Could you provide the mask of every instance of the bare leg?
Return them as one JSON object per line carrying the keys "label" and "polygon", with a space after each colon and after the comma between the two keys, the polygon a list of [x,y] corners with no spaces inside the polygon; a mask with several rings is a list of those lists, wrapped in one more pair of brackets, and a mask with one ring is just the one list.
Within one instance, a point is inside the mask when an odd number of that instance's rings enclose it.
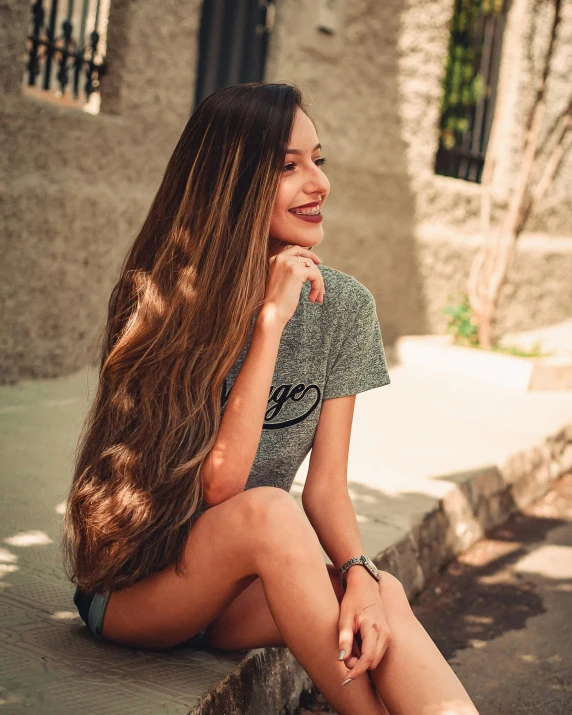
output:
{"label": "bare leg", "polygon": [[[229,651],[269,646],[282,647],[286,645],[270,611],[263,584],[260,578],[256,578],[252,583],[239,594],[226,609],[222,611],[213,623],[208,626],[206,645],[217,649]],[[328,562],[326,565],[332,589],[336,595],[338,602],[341,602],[344,592],[340,579],[338,569]],[[386,715],[390,715],[384,705],[381,710]],[[371,673],[367,673],[367,677],[371,677]]]}
{"label": "bare leg", "polygon": [[[280,538],[270,546],[275,557],[259,565],[259,571],[270,612],[285,643],[315,684],[340,715],[370,713],[378,715],[386,715],[387,711],[380,699],[370,678],[366,676],[359,678],[348,687],[340,685],[345,678],[347,668],[343,662],[337,661],[339,630],[339,602],[332,588],[330,578],[315,531],[297,506],[293,510],[288,502],[283,510],[275,509],[273,517],[279,516],[280,534],[276,533]],[[296,541],[285,549],[280,547],[278,542],[284,539],[285,534],[297,534]],[[350,686],[355,692],[349,692]]]}
{"label": "bare leg", "polygon": [[370,677],[360,677],[349,686],[342,686],[346,671],[345,663],[337,660],[339,603],[333,590],[318,538],[306,516],[289,493],[274,487],[260,487],[247,490],[208,510],[198,518],[190,534],[185,554],[186,577],[176,576],[173,566],[153,574],[129,588],[113,593],[109,601],[103,627],[103,636],[121,645],[149,648],[165,648],[184,641],[212,622],[258,575],[262,582],[270,611],[285,643],[312,680],[340,715],[387,715]]}
{"label": "bare leg", "polygon": [[478,712],[460,681],[411,609],[405,592],[399,580],[383,571],[380,589],[392,637],[388,647],[380,663],[371,673],[374,684],[392,715],[478,715]]}
{"label": "bare leg", "polygon": [[[390,644],[377,668],[364,674],[371,678],[383,703],[392,705],[391,715],[427,715],[436,713],[462,715],[466,713],[474,715],[477,711],[457,677],[413,613],[402,585],[392,574],[381,570],[382,578],[380,592],[392,634]],[[220,614],[207,631],[209,643],[216,648],[227,650],[267,646],[285,646],[285,642],[272,617],[261,580],[257,578]],[[326,564],[333,591],[340,602],[344,593],[337,569],[332,564]],[[359,654],[359,645],[354,647]],[[356,665],[351,660],[349,666]],[[346,687],[354,687],[354,682]],[[384,708],[385,715],[390,711]]]}

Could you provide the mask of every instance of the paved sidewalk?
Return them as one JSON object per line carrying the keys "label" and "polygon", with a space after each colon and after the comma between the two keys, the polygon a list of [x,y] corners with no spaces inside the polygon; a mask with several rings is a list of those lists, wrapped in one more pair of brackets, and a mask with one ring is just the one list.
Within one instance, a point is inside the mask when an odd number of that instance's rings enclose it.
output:
{"label": "paved sidewalk", "polygon": [[471,696],[481,715],[569,715],[572,711],[572,491],[572,471],[556,482],[550,492],[497,527],[438,575],[413,604],[413,609]]}
{"label": "paved sidewalk", "polygon": [[[280,703],[295,702],[306,677],[286,649],[270,648],[230,653],[177,647],[163,653],[121,648],[96,641],[88,632],[72,604],[73,587],[64,576],[59,557],[61,515],[70,480],[73,455],[96,375],[92,368],[65,378],[0,387],[0,452],[2,456],[0,496],[0,713],[107,713],[111,715],[137,713],[256,713],[256,694],[264,685],[265,715],[280,711]],[[572,446],[572,419],[572,392],[523,392],[499,388],[480,381],[390,364],[391,385],[358,395],[350,451],[348,480],[366,551],[380,566],[397,574],[412,597],[449,554],[467,547],[481,535],[478,531],[536,491],[548,490],[550,480],[567,470]],[[299,501],[309,458],[302,464],[291,492]],[[248,680],[248,694],[241,689]]]}

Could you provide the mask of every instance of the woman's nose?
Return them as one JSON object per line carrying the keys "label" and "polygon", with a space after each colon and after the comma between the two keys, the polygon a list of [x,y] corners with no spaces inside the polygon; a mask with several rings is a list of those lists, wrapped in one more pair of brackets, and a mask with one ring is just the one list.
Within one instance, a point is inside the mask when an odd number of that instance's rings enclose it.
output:
{"label": "woman's nose", "polygon": [[329,182],[327,178],[320,169],[316,169],[318,173],[313,175],[312,179],[309,183],[313,191],[317,191],[323,194],[328,194],[330,186]]}

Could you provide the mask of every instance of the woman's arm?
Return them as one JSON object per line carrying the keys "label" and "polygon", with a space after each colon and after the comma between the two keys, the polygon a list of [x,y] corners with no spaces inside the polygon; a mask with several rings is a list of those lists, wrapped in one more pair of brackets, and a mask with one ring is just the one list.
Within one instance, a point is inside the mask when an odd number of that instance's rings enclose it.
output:
{"label": "woman's arm", "polygon": [[[308,472],[302,496],[304,510],[318,537],[322,546],[334,565],[338,568],[349,559],[365,553],[359,530],[353,505],[347,489],[347,469],[351,432],[356,394],[337,398],[324,400],[313,444]],[[350,568],[347,573],[348,584],[354,581],[366,581],[372,579],[364,568]]]}
{"label": "woman's arm", "polygon": [[254,461],[258,447],[284,324],[275,318],[272,312],[262,309],[256,320],[249,349],[230,392],[215,444],[203,464],[203,499],[208,506],[216,505],[243,491]]}
{"label": "woman's arm", "polygon": [[[311,506],[306,504],[305,511],[315,531],[324,550],[328,555],[333,564],[337,569],[349,559],[366,553],[362,542],[352,501],[346,488],[338,487],[324,495],[324,500],[315,501]],[[364,567],[357,567],[348,569],[346,576],[348,587],[355,581],[359,583],[363,581],[368,584],[373,579]]]}

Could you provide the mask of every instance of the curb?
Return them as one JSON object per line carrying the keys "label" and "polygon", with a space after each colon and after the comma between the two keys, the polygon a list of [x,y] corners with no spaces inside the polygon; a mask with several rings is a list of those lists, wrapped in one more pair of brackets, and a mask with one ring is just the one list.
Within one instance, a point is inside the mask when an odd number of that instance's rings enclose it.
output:
{"label": "curb", "polygon": [[540,357],[525,357],[461,346],[453,344],[451,335],[410,335],[397,338],[394,354],[397,361],[402,364],[433,369],[473,378],[481,379],[496,385],[522,390],[572,390],[572,354],[563,354]]}
{"label": "curb", "polygon": [[[457,555],[465,551],[491,528],[505,520],[513,513],[546,494],[554,481],[572,469],[572,421],[546,438],[543,443],[513,454],[500,466],[493,465],[456,476],[456,482],[437,506],[413,525],[406,537],[371,558],[379,569],[390,572],[400,580],[410,601],[416,596],[430,578]],[[188,715],[287,715],[295,710],[302,690],[311,688],[311,681],[287,648],[268,647],[250,650],[232,673],[229,673]]]}

